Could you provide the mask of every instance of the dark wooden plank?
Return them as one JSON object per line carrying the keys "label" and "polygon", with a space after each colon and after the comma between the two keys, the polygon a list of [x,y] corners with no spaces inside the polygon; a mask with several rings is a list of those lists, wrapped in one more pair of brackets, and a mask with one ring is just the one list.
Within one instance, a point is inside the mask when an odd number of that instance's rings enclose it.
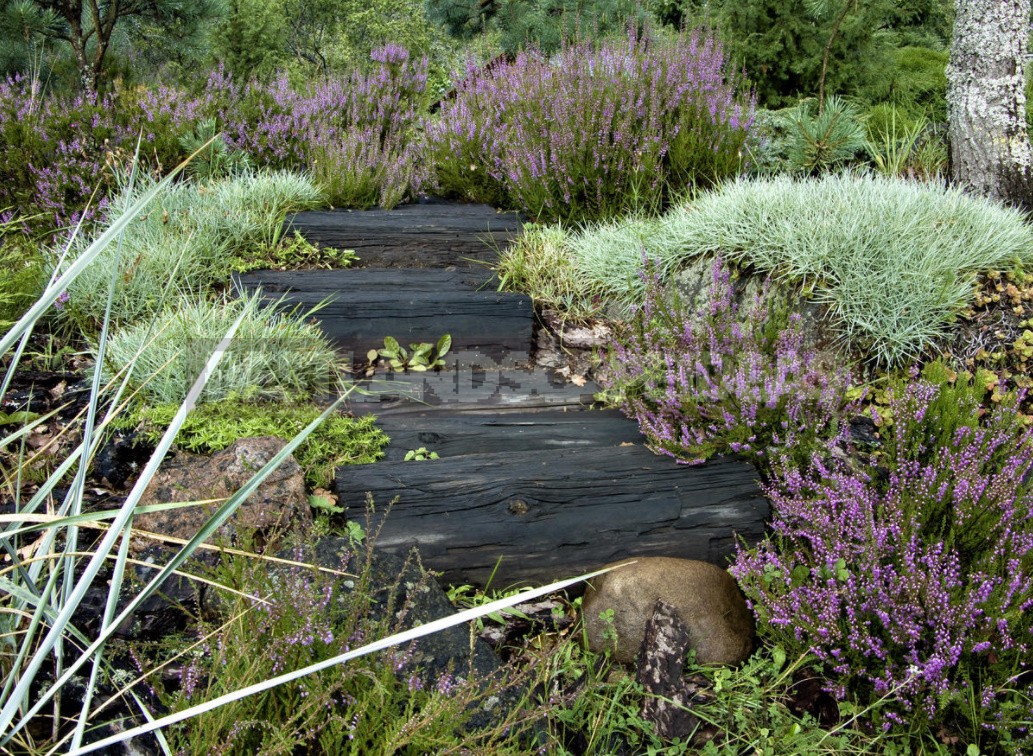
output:
{"label": "dark wooden plank", "polygon": [[487,267],[476,267],[447,270],[427,269],[351,268],[328,270],[290,270],[286,271],[260,270],[234,276],[234,280],[241,286],[250,289],[261,287],[265,292],[274,293],[297,291],[326,294],[359,289],[389,293],[397,290],[436,292],[451,290],[494,292],[498,287]]}
{"label": "dark wooden plank", "polygon": [[[753,542],[762,537],[769,509],[751,465],[734,459],[719,459],[697,467],[678,465],[639,446],[605,448],[601,447],[475,455],[434,461],[382,463],[342,468],[337,473],[337,491],[350,513],[361,513],[367,491],[373,494],[383,526],[378,538],[379,547],[399,554],[416,545],[427,567],[443,572],[445,582],[485,584],[501,558],[493,584],[497,589],[522,581],[538,583],[576,574],[615,560],[637,555],[663,555],[723,562],[733,551],[737,536]],[[384,518],[385,506],[397,496],[398,501]]]}
{"label": "dark wooden plank", "polygon": [[516,213],[500,213],[488,206],[434,201],[398,207],[390,211],[380,210],[353,211],[342,210],[301,212],[286,220],[286,231],[296,230],[313,243],[355,251],[362,266],[418,268],[467,264],[471,261],[492,262],[497,259],[497,251],[509,245],[522,231],[522,218]]}
{"label": "dark wooden plank", "polygon": [[551,409],[536,411],[498,409],[494,411],[452,411],[397,413],[379,417],[378,424],[392,440],[386,450],[386,461],[401,461],[409,450],[423,448],[437,453],[442,459],[474,454],[611,446],[644,442],[636,423],[614,410],[570,411]]}
{"label": "dark wooden plank", "polygon": [[373,413],[383,418],[396,413],[406,415],[416,412],[496,411],[501,409],[584,408],[594,404],[594,395],[599,389],[593,382],[579,387],[548,370],[515,367],[477,350],[468,350],[449,354],[447,367],[440,370],[422,373],[402,372],[379,372],[371,379],[357,382],[357,389],[348,400],[350,410],[358,414]]}
{"label": "dark wooden plank", "polygon": [[437,271],[403,271],[424,284],[409,287],[401,280],[397,286],[367,286],[331,275],[324,281],[319,270],[283,276],[249,274],[238,279],[244,291],[252,291],[261,288],[267,301],[279,301],[281,309],[288,310],[300,306],[304,311],[322,304],[315,316],[324,332],[336,345],[357,360],[370,349],[383,346],[385,336],[394,336],[403,346],[419,342],[435,342],[446,333],[451,335],[454,350],[477,350],[501,360],[527,360],[533,336],[534,314],[530,298],[521,294],[481,291],[442,282],[427,285],[426,275]]}

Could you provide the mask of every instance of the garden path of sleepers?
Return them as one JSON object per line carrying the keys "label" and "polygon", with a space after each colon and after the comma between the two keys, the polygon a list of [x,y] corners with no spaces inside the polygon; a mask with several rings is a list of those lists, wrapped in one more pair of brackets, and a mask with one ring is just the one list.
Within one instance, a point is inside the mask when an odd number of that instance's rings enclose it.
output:
{"label": "garden path of sleepers", "polygon": [[[311,242],[357,251],[359,267],[330,271],[257,271],[238,277],[245,290],[258,289],[285,308],[311,306],[330,298],[315,315],[328,337],[357,364],[388,335],[402,343],[433,342],[448,332],[453,344],[445,369],[426,373],[376,373],[348,403],[355,414],[373,413],[391,440],[384,461],[337,470],[337,495],[351,513],[363,512],[367,492],[372,494],[383,525],[377,545],[399,555],[416,545],[426,566],[441,573],[445,582],[507,587],[519,582],[543,583],[631,556],[665,555],[725,562],[739,538],[753,543],[762,537],[769,510],[752,465],[736,459],[718,459],[701,466],[685,466],[648,451],[634,421],[595,405],[595,385],[577,386],[552,371],[534,366],[532,350],[537,323],[530,300],[524,295],[498,292],[489,266],[522,229],[521,218],[480,205],[461,205],[437,201],[384,210],[299,212],[287,224]],[[404,461],[406,451],[422,448],[440,455],[438,460]],[[387,502],[398,500],[384,518]]]}

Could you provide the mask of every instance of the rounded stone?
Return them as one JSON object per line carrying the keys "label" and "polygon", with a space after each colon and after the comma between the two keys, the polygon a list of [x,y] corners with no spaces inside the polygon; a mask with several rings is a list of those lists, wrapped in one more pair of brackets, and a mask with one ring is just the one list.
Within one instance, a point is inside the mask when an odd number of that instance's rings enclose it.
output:
{"label": "rounded stone", "polygon": [[[658,599],[662,599],[675,609],[688,631],[691,648],[696,650],[696,660],[701,663],[736,664],[746,659],[752,651],[754,642],[754,619],[735,581],[728,572],[710,563],[695,560],[666,557],[644,557],[623,560],[606,566],[628,564],[591,580],[583,601],[583,613],[589,648],[599,654],[608,648],[613,650],[615,660],[625,664],[633,664],[645,636],[645,630]],[[608,617],[612,609],[612,622]]]}

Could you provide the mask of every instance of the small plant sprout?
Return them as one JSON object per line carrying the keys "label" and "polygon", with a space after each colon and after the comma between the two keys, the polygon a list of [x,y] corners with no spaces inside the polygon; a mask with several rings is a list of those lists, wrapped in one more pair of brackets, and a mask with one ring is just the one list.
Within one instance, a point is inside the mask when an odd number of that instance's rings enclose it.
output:
{"label": "small plant sprout", "polygon": [[366,354],[371,366],[379,359],[387,360],[389,366],[394,370],[410,370],[416,372],[421,372],[442,367],[446,364],[443,358],[451,349],[451,338],[450,334],[444,334],[435,345],[428,342],[411,343],[408,351],[393,337],[389,336],[384,338],[384,347],[378,350],[371,350]]}
{"label": "small plant sprout", "polygon": [[426,450],[426,447],[421,447],[417,449],[410,450],[405,454],[404,461],[416,461],[435,460],[439,459],[439,455],[435,452]]}

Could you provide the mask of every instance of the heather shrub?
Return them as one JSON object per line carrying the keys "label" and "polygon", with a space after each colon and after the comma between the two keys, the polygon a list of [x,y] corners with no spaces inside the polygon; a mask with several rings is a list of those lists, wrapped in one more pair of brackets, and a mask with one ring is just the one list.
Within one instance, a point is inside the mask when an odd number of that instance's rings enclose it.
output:
{"label": "heather shrub", "polygon": [[705,33],[695,33],[664,41],[632,36],[622,41],[606,41],[595,47],[585,43],[567,45],[552,59],[536,51],[520,53],[513,62],[496,61],[483,69],[470,65],[453,98],[442,103],[440,117],[427,123],[427,152],[438,185],[446,194],[483,202],[515,206],[537,218],[589,220],[617,216],[635,208],[659,209],[685,187],[710,185],[739,171],[741,150],[752,120],[753,104],[737,76],[729,71],[721,44]]}
{"label": "heather shrub", "polygon": [[417,167],[419,135],[418,131],[427,79],[427,60],[411,60],[408,51],[394,44],[373,51],[371,57],[377,67],[368,72],[356,70],[347,78],[332,79],[303,88],[293,88],[284,74],[267,85],[256,82],[242,88],[221,70],[213,72],[207,81],[230,146],[244,151],[259,165],[290,170],[311,169],[313,176],[322,184],[332,205],[355,207],[390,206],[415,195],[421,183]]}
{"label": "heather shrub", "polygon": [[427,73],[427,60],[413,61],[405,49],[391,45],[372,52],[373,69],[299,89],[291,86],[285,74],[267,84],[234,82],[221,68],[210,73],[200,96],[170,87],[119,89],[96,100],[45,94],[30,80],[14,79],[0,83],[0,139],[6,148],[4,164],[0,167],[0,207],[13,207],[32,229],[51,232],[74,224],[85,213],[86,220],[103,219],[106,202],[118,191],[120,170],[138,153],[138,169],[158,175],[167,172],[205,142],[198,135],[221,132],[224,136],[200,157],[193,170],[213,174],[212,159],[239,169],[249,162],[261,168],[308,170],[327,189],[329,201],[341,206],[391,206],[416,194],[422,181],[419,166],[419,121],[423,110]]}
{"label": "heather shrub", "polygon": [[605,224],[571,236],[569,252],[584,284],[628,304],[641,298],[641,283],[630,275],[645,253],[664,277],[704,254],[720,254],[733,261],[811,288],[817,301],[829,306],[843,341],[874,362],[886,366],[902,365],[944,334],[958,311],[973,299],[975,275],[980,271],[1007,268],[1033,257],[1033,231],[1020,213],[961,191],[880,176],[847,174],[800,180],[784,176],[733,182],[673,209],[662,218]]}
{"label": "heather shrub", "polygon": [[754,549],[741,549],[733,569],[768,635],[788,648],[809,651],[825,664],[831,690],[839,696],[851,693],[863,700],[885,699],[880,724],[886,729],[943,726],[988,750],[1016,748],[1016,739],[1029,745],[1027,729],[1033,713],[1033,680],[1029,669],[1033,627],[1033,518],[1029,475],[1033,462],[1033,436],[1015,412],[1014,398],[988,410],[981,401],[986,385],[963,375],[952,386],[941,367],[892,388],[889,409],[893,420],[876,465],[844,465],[816,456],[809,470],[779,466],[767,491],[774,511],[771,540]]}
{"label": "heather shrub", "polygon": [[21,216],[28,218],[32,229],[50,230],[72,224],[78,219],[96,188],[98,179],[103,180],[106,153],[113,141],[119,141],[120,132],[114,120],[110,99],[95,103],[82,98],[49,98],[44,96],[35,81],[15,78],[0,83],[0,141],[4,146],[4,159],[0,165],[0,207],[14,208]]}
{"label": "heather shrub", "polygon": [[0,207],[14,207],[28,222],[27,228],[47,232],[73,225],[84,214],[89,221],[103,211],[109,191],[117,184],[113,165],[130,160],[139,140],[142,166],[157,171],[175,166],[184,155],[177,139],[202,117],[204,103],[165,86],[154,91],[130,90],[115,92],[96,99],[45,94],[33,80],[14,78],[0,83],[0,139],[5,149],[0,172]]}
{"label": "heather shrub", "polygon": [[757,294],[748,313],[739,314],[728,269],[718,258],[713,265],[713,284],[704,305],[694,314],[664,299],[655,277],[647,283],[644,305],[637,308],[627,334],[613,346],[611,399],[638,421],[651,449],[686,463],[699,464],[715,454],[740,453],[765,464],[769,458],[787,454],[804,461],[813,449],[837,433],[839,417],[845,412],[848,374],[844,371],[830,373],[818,364],[815,354],[804,348],[799,315],[780,316],[776,299]]}
{"label": "heather shrub", "polygon": [[128,373],[129,383],[148,404],[177,404],[183,401],[197,377],[204,369],[209,356],[235,321],[242,316],[242,321],[217,370],[210,376],[199,401],[211,402],[231,398],[251,400],[302,401],[327,394],[336,387],[336,356],[320,329],[306,320],[309,313],[279,312],[273,305],[263,305],[260,293],[235,300],[185,300],[162,312],[151,322],[142,322],[119,329],[109,338],[104,369],[105,382]]}

